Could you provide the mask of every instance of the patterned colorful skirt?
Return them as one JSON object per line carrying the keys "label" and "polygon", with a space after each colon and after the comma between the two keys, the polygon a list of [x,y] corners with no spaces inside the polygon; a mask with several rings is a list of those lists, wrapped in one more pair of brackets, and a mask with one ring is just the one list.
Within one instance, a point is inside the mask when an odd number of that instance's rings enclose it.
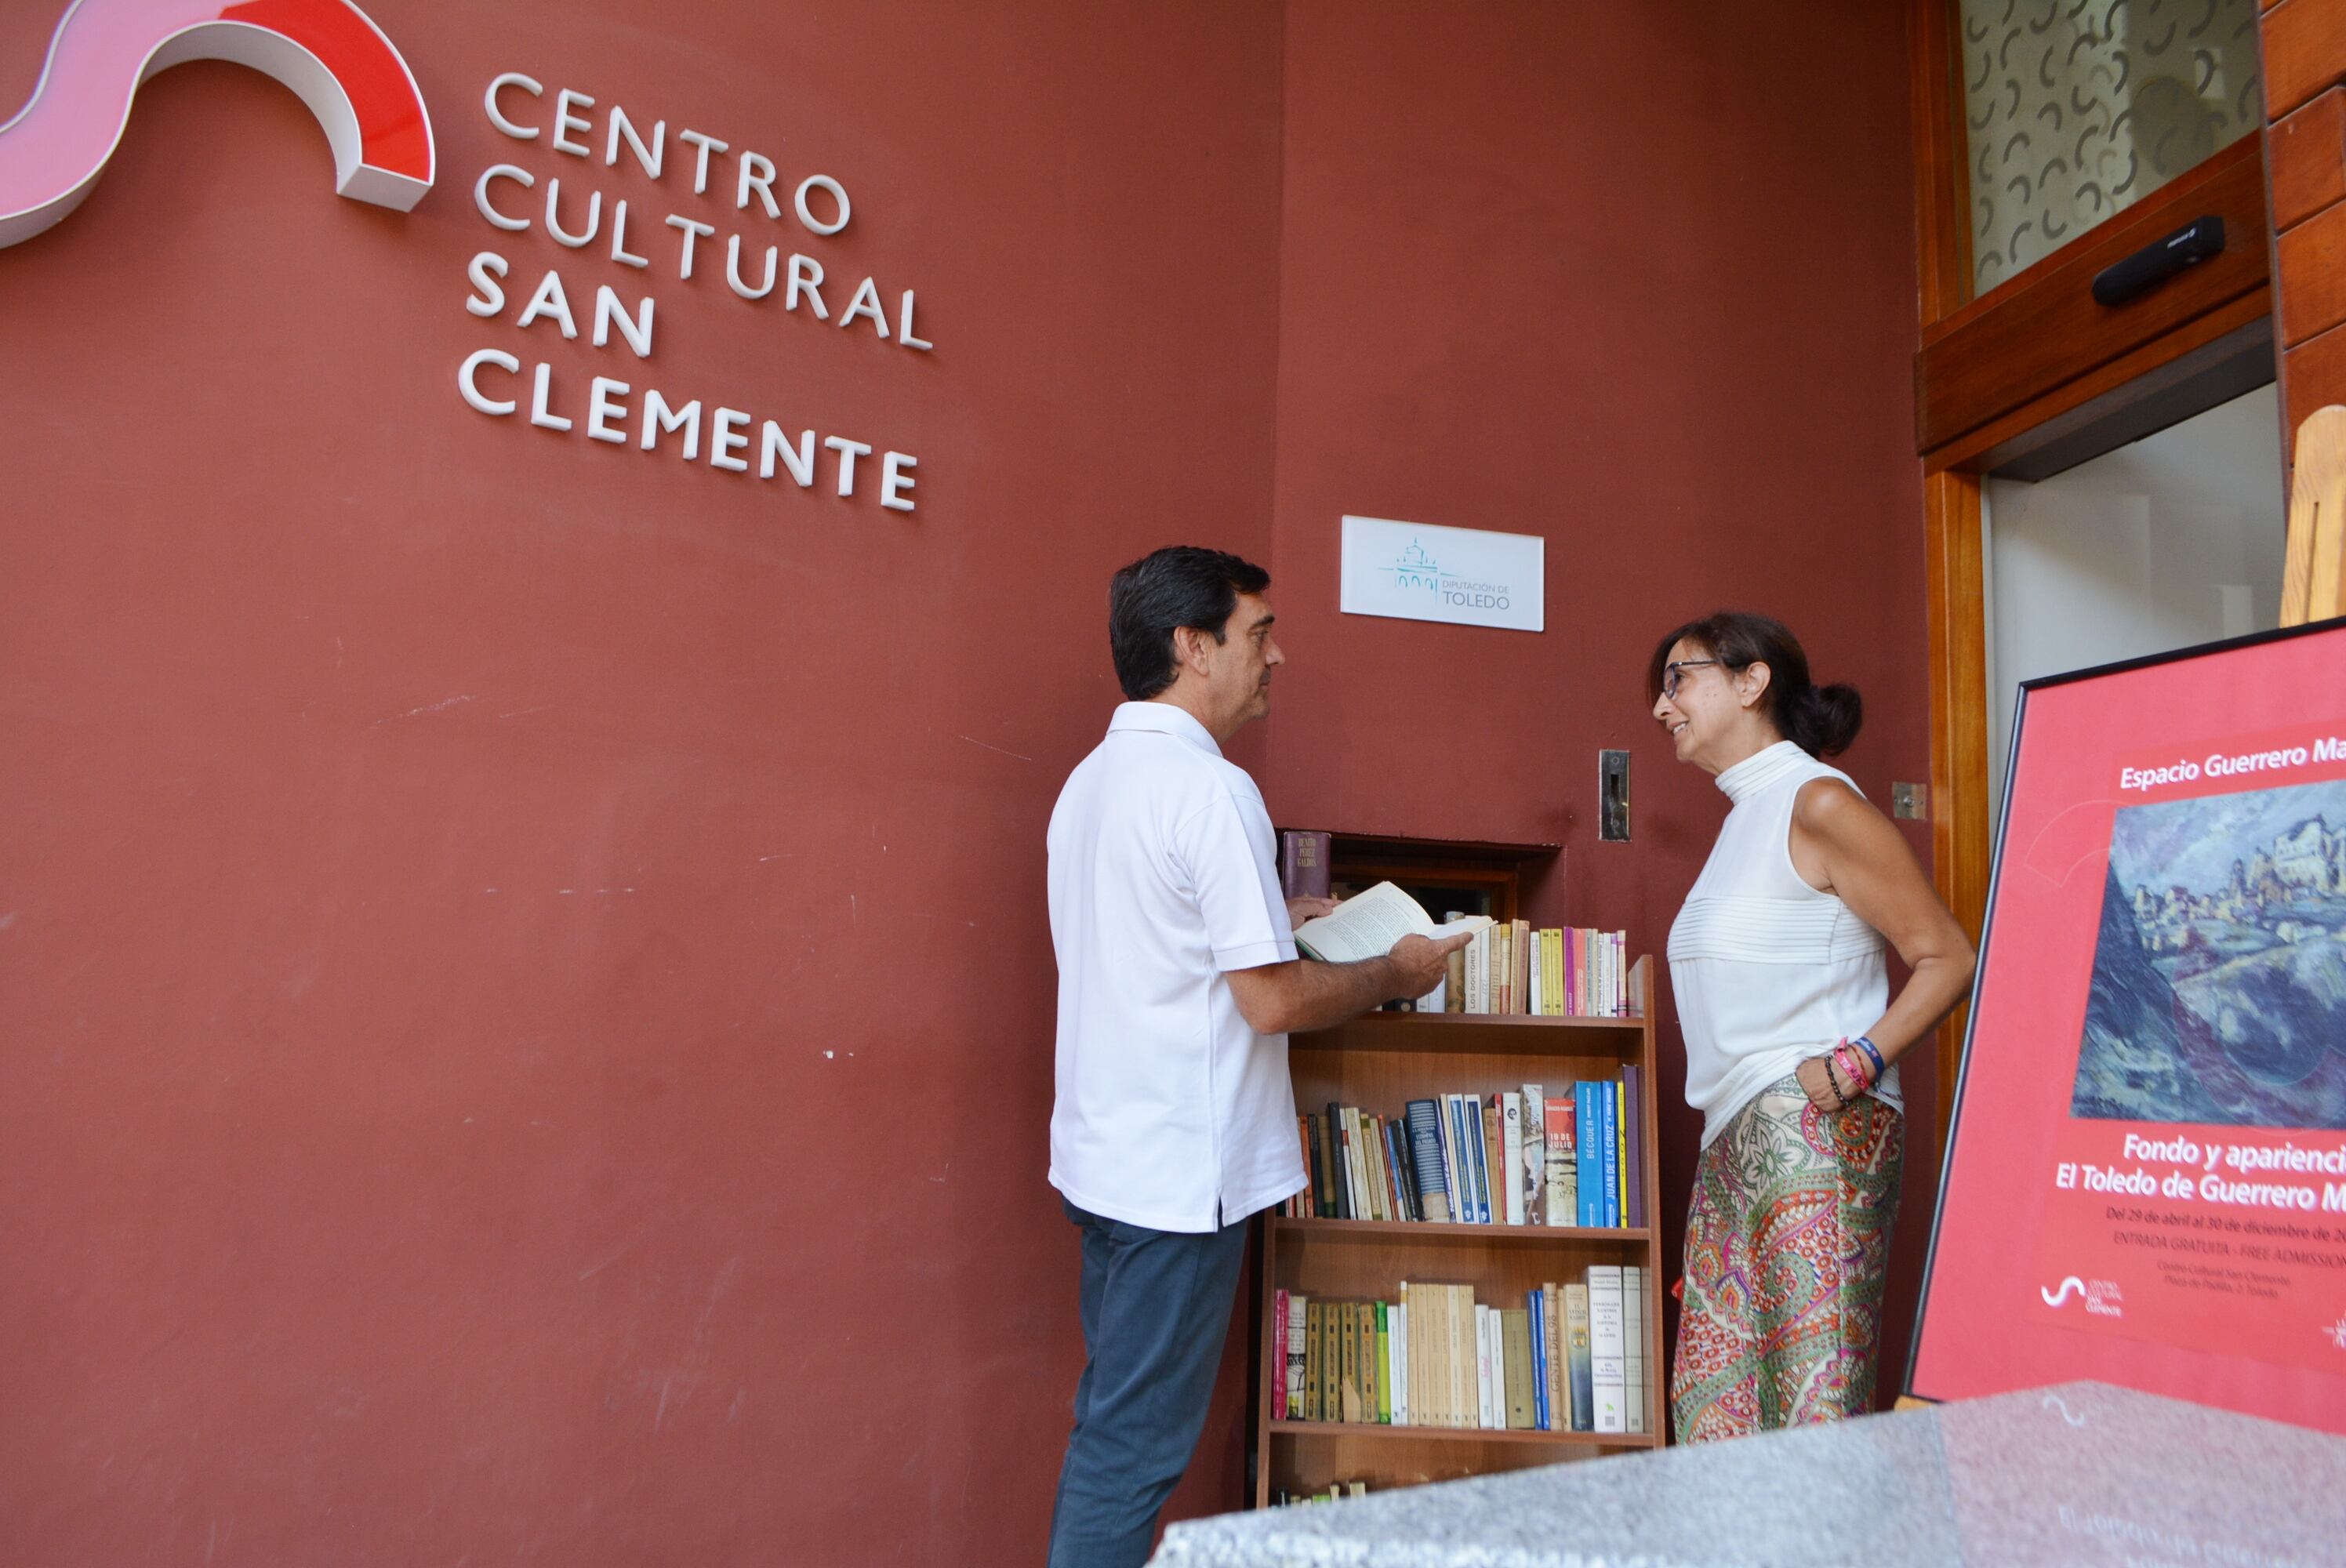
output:
{"label": "patterned colorful skirt", "polygon": [[1896,1109],[1869,1095],[1839,1114],[1823,1112],[1788,1074],[1743,1107],[1699,1157],[1687,1230],[1681,1322],[1671,1380],[1673,1417],[1679,1442],[1703,1441],[1866,1413],[1872,1403],[1886,1265],[1902,1165],[1903,1119]]}

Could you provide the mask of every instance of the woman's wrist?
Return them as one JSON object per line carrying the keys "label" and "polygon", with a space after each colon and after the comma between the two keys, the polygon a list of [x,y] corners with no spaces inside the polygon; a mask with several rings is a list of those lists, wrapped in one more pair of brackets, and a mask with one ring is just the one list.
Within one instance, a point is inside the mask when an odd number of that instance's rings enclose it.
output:
{"label": "woman's wrist", "polygon": [[1870,1036],[1861,1035],[1848,1042],[1861,1052],[1871,1065],[1871,1083],[1878,1084],[1887,1073],[1888,1062],[1882,1051]]}

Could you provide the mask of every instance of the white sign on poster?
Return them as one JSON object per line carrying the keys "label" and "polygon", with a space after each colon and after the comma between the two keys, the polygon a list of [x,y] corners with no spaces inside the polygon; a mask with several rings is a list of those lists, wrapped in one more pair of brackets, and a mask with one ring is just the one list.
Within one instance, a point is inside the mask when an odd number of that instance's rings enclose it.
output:
{"label": "white sign on poster", "polygon": [[1544,537],[1346,515],[1342,519],[1340,608],[1345,613],[1452,623],[1537,632],[1544,631]]}

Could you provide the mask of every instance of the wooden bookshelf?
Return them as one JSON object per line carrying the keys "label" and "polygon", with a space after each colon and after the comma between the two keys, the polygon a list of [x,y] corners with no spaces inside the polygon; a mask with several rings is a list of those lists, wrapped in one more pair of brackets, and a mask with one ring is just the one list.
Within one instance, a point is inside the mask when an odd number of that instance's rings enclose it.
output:
{"label": "wooden bookshelf", "polygon": [[[1647,1226],[1631,1229],[1402,1223],[1266,1216],[1262,1223],[1254,1503],[1266,1507],[1273,1492],[1313,1493],[1337,1480],[1365,1480],[1372,1491],[1659,1447],[1665,1431],[1667,1364],[1663,1355],[1653,976],[1651,958],[1637,959],[1628,980],[1635,1017],[1611,1019],[1373,1013],[1331,1030],[1290,1037],[1290,1062],[1298,1108],[1308,1111],[1335,1102],[1392,1117],[1411,1100],[1446,1092],[1492,1094],[1535,1083],[1552,1092],[1575,1081],[1617,1077],[1625,1063],[1641,1066],[1642,1167],[1630,1174],[1642,1191]],[[1401,1280],[1470,1283],[1483,1303],[1520,1308],[1529,1288],[1576,1281],[1589,1263],[1637,1264],[1647,1269],[1642,1333],[1647,1366],[1646,1433],[1625,1435],[1272,1420],[1270,1378],[1283,1375],[1284,1347],[1274,1346],[1276,1290],[1330,1299],[1392,1299]]]}

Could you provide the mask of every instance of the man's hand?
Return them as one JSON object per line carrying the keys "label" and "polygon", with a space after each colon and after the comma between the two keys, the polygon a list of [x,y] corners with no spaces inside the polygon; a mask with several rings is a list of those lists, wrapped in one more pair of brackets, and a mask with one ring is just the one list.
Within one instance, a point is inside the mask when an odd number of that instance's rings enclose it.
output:
{"label": "man's hand", "polygon": [[1413,934],[1402,936],[1387,953],[1388,960],[1397,967],[1398,995],[1415,998],[1431,992],[1446,975],[1448,955],[1466,946],[1472,933],[1464,933],[1434,940]]}
{"label": "man's hand", "polygon": [[1433,941],[1416,935],[1404,936],[1383,956],[1354,962],[1328,963],[1299,959],[1228,972],[1226,978],[1241,1013],[1252,1028],[1264,1034],[1308,1032],[1331,1027],[1389,1000],[1422,997],[1445,974],[1447,955],[1464,945],[1469,937],[1462,934]]}
{"label": "man's hand", "polygon": [[1291,930],[1299,928],[1308,921],[1331,913],[1338,907],[1337,901],[1331,898],[1301,897],[1286,900],[1286,906],[1290,918]]}

